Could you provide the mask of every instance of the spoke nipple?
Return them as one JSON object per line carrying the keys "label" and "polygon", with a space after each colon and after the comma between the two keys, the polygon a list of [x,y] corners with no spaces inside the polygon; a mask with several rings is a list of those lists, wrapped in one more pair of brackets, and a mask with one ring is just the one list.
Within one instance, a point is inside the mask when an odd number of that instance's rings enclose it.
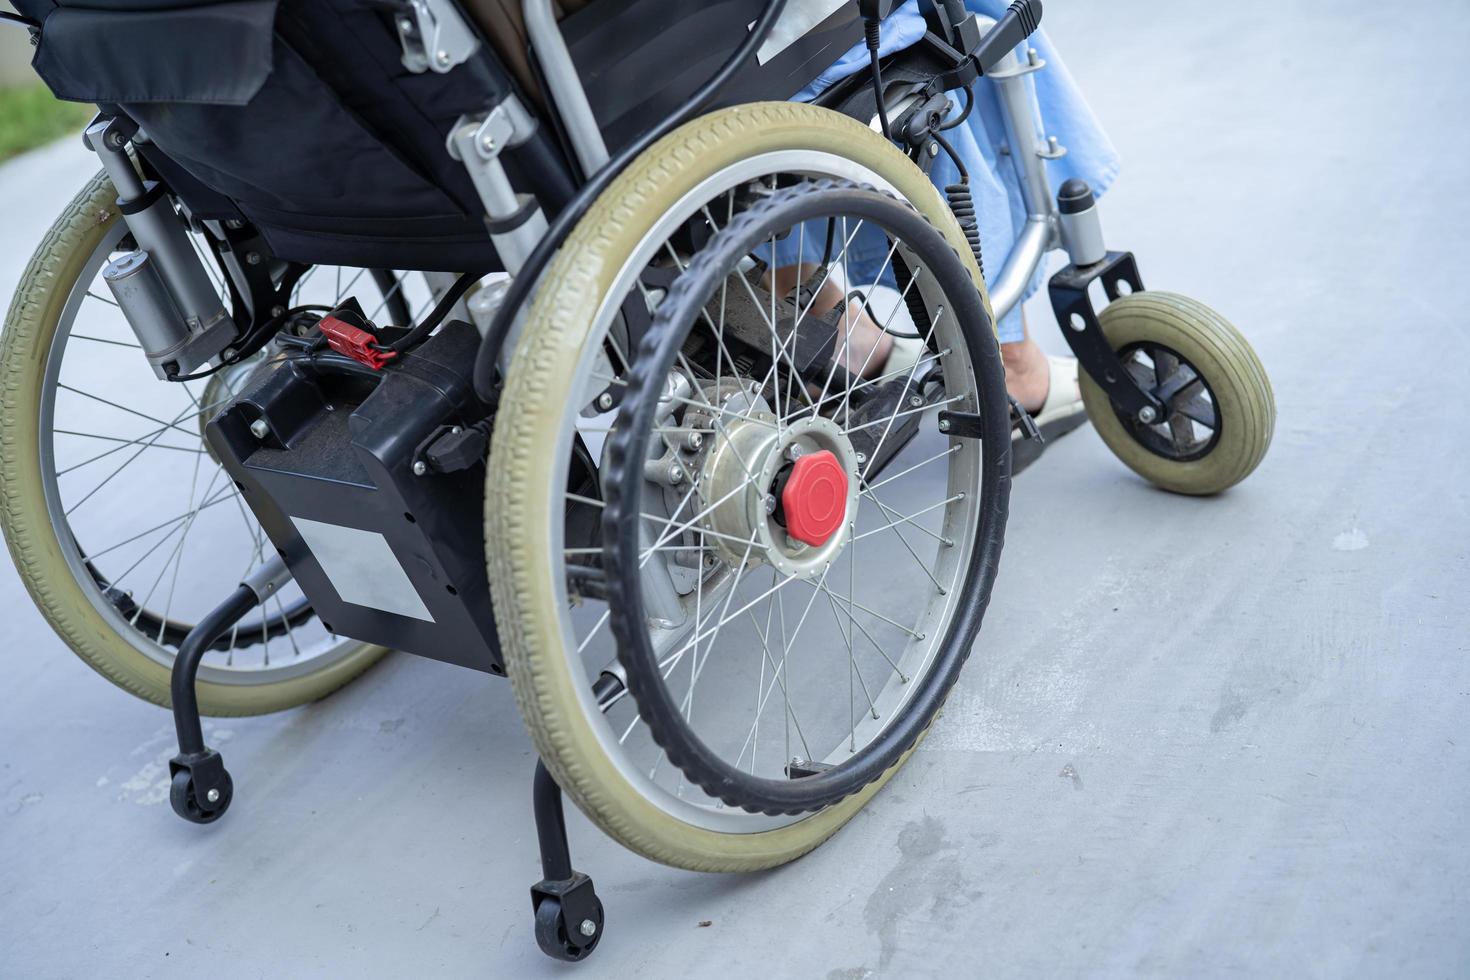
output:
{"label": "spoke nipple", "polygon": [[596,404],[599,409],[605,411],[611,409],[613,405],[613,397],[609,392],[605,392],[597,398]]}
{"label": "spoke nipple", "polygon": [[596,923],[590,919],[584,919],[579,926],[579,932],[585,937],[591,937],[596,934],[597,930]]}
{"label": "spoke nipple", "polygon": [[250,424],[250,432],[258,439],[264,439],[268,436],[270,431],[269,426],[264,418],[259,418]]}
{"label": "spoke nipple", "polygon": [[416,460],[412,465],[412,471],[415,476],[422,476],[426,474],[427,470],[427,466],[423,460]]}

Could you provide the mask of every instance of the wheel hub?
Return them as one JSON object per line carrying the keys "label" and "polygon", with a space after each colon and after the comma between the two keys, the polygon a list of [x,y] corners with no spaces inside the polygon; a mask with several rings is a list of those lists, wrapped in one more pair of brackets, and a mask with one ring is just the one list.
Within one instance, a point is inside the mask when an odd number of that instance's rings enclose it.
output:
{"label": "wheel hub", "polygon": [[759,413],[726,423],[705,460],[702,478],[703,495],[710,511],[704,526],[713,533],[715,547],[732,563],[766,562],[785,574],[809,578],[819,577],[850,540],[852,515],[856,513],[858,498],[858,455],[840,426],[825,418],[806,418],[778,431],[773,415]]}
{"label": "wheel hub", "polygon": [[781,494],[781,502],[789,536],[809,546],[820,547],[840,528],[846,515],[846,500],[849,480],[837,458],[830,450],[823,449],[811,454],[800,456],[795,462]]}

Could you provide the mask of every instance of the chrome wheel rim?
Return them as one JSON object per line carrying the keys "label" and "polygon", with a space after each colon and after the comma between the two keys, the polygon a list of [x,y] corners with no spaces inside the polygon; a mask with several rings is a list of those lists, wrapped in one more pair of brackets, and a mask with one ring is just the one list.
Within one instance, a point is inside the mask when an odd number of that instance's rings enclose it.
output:
{"label": "chrome wheel rim", "polygon": [[[39,410],[39,467],[46,508],[67,568],[91,607],[131,648],[164,667],[171,667],[180,633],[226,596],[272,547],[202,438],[203,424],[248,375],[233,367],[206,381],[171,383],[156,380],[99,273],[127,234],[119,219],[90,254],[70,290],[46,352]],[[330,634],[315,620],[298,588],[291,584],[206,654],[198,676],[202,683],[248,686],[274,684],[322,671],[363,649],[363,642]],[[316,266],[299,283],[293,302],[321,301],[377,288],[363,270],[324,270]],[[188,483],[183,510],[165,507],[182,482]],[[206,535],[219,554],[209,561],[195,558]],[[196,249],[225,295],[219,271],[196,241]],[[428,289],[400,278],[396,287],[410,294]],[[222,402],[213,406],[203,399],[207,390]],[[238,643],[253,631],[260,642]]]}
{"label": "chrome wheel rim", "polygon": [[[694,826],[725,833],[754,833],[788,825],[807,816],[756,814],[723,805],[688,785],[671,766],[637,760],[624,748],[639,724],[615,719],[615,710],[602,717],[591,689],[599,674],[598,655],[590,652],[599,630],[605,630],[606,614],[579,617],[563,575],[551,583],[560,600],[565,651],[574,677],[586,679],[579,687],[582,705],[609,761],[640,796],[664,812]],[[571,390],[592,392],[599,388],[597,373],[607,369],[601,347],[625,295],[636,286],[641,270],[666,247],[670,232],[727,191],[776,174],[840,178],[895,193],[894,188],[876,172],[839,156],[803,151],[778,151],[746,159],[706,179],[665,214],[642,239],[623,264],[593,322]],[[896,464],[886,479],[891,485],[930,466],[948,464],[944,500],[925,515],[905,514],[935,540],[950,542],[941,575],[967,567],[979,515],[961,505],[965,488],[971,491],[979,484],[979,455],[974,447],[961,443],[924,454],[929,458]],[[854,695],[879,718],[856,722],[848,731],[853,742],[866,741],[905,705],[908,678],[925,669],[934,652],[930,637],[940,636],[953,611],[951,595],[938,594],[912,626],[891,622],[913,640],[892,660],[893,672],[886,682],[861,691],[855,678]],[[557,460],[569,460],[574,441],[585,440],[596,456],[613,416],[606,413],[562,426]],[[552,520],[548,547],[571,562],[580,549],[567,547],[561,521]],[[853,547],[873,533],[867,528],[843,528]],[[822,761],[840,752],[840,747],[795,753]],[[918,291],[932,313],[942,306],[942,297],[927,294],[922,283]],[[944,354],[967,364],[967,354],[948,343]],[[814,588],[810,594],[825,606],[831,594]],[[598,502],[569,498],[568,502],[593,507]],[[727,595],[734,595],[741,582],[729,583]],[[816,611],[830,618],[837,611],[819,607]],[[760,680],[771,691],[772,675],[768,673]],[[857,630],[850,630],[853,640],[864,642]],[[564,478],[566,462],[557,473]]]}

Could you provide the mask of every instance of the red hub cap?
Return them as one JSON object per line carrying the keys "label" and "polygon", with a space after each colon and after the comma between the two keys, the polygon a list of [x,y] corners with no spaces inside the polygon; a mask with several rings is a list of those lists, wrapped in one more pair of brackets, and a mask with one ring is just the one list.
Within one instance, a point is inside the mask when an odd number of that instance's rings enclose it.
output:
{"label": "red hub cap", "polygon": [[825,544],[844,522],[849,487],[847,474],[832,451],[822,450],[797,458],[782,493],[782,502],[788,534],[807,545],[817,547]]}

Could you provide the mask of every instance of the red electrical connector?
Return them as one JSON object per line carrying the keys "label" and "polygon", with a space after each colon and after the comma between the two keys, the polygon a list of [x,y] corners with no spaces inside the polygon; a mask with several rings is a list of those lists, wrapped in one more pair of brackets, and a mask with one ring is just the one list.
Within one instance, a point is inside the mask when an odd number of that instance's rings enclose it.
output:
{"label": "red electrical connector", "polygon": [[359,362],[375,370],[380,370],[398,355],[396,351],[375,349],[377,339],[372,333],[354,326],[329,314],[319,321],[318,327],[333,351]]}

